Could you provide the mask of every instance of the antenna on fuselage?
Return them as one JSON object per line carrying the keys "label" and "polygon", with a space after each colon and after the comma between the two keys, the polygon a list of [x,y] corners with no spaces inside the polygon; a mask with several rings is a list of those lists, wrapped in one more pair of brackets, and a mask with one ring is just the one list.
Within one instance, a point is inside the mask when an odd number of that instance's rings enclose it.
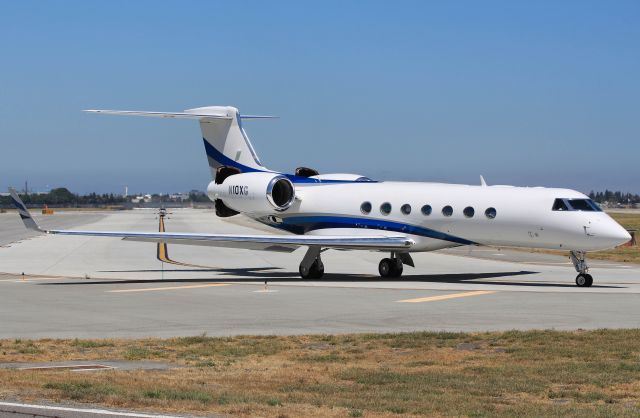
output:
{"label": "antenna on fuselage", "polygon": [[482,187],[486,187],[487,185],[487,184],[483,176],[481,174],[480,176],[480,184]]}

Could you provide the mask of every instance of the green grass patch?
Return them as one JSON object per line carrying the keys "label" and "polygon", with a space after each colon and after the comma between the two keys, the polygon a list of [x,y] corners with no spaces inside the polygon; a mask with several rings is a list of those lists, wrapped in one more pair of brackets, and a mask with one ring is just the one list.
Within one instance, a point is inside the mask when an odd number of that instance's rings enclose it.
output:
{"label": "green grass patch", "polygon": [[112,385],[105,383],[94,383],[86,381],[80,381],[76,382],[47,382],[42,386],[47,389],[59,391],[61,396],[74,400],[100,400],[107,396],[117,395],[120,391],[119,389]]}
{"label": "green grass patch", "polygon": [[76,339],[72,341],[71,345],[75,347],[83,348],[88,349],[92,348],[109,347],[113,347],[114,343],[109,341],[103,340],[82,340]]}
{"label": "green grass patch", "polygon": [[171,400],[186,401],[195,401],[203,403],[209,403],[214,401],[214,397],[210,394],[206,392],[191,390],[167,389],[157,389],[143,392],[143,396],[146,398],[155,399]]}

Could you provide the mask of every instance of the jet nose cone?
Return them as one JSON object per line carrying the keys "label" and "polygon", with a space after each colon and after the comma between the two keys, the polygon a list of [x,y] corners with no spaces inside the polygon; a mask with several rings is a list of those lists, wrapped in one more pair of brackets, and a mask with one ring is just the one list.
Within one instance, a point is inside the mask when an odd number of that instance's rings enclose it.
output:
{"label": "jet nose cone", "polygon": [[617,223],[618,222],[613,221],[608,227],[605,234],[606,238],[611,242],[612,246],[618,246],[626,243],[631,240],[631,236],[629,232]]}
{"label": "jet nose cone", "polygon": [[620,239],[620,245],[624,244],[628,242],[632,239],[631,235],[628,231],[623,228],[620,228],[620,232],[618,236],[618,239]]}

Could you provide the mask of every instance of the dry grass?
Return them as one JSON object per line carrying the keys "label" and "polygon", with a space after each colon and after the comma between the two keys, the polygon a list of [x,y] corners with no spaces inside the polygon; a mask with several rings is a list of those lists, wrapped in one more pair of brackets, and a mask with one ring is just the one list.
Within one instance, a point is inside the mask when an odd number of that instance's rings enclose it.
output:
{"label": "dry grass", "polygon": [[245,416],[357,416],[374,417],[406,415],[459,416],[640,416],[640,330],[601,330],[585,332],[542,331],[468,334],[442,333],[366,334],[335,336],[252,337],[210,338],[204,336],[163,340],[80,340],[0,341],[1,362],[127,359],[161,360],[175,364],[176,369],[147,371],[107,371],[93,372],[0,370],[0,397],[99,404],[104,406],[194,414],[221,413]]}

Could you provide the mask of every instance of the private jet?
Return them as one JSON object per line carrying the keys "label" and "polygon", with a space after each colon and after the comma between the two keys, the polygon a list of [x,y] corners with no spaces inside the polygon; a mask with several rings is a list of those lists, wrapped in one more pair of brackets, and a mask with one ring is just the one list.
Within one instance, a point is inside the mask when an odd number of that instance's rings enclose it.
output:
{"label": "private jet", "polygon": [[387,254],[379,263],[378,270],[382,278],[398,278],[403,274],[403,265],[415,266],[410,253],[432,251],[459,246],[519,247],[567,251],[578,274],[575,281],[579,287],[589,287],[593,282],[586,260],[587,252],[613,248],[630,240],[630,234],[585,195],[570,189],[489,185],[482,178],[479,185],[446,184],[442,183],[377,181],[366,176],[349,173],[320,174],[315,168],[299,167],[291,174],[270,170],[262,164],[243,127],[243,121],[272,117],[240,114],[237,108],[229,106],[209,106],[177,112],[122,111],[114,110],[86,110],[91,113],[199,120],[212,179],[207,188],[207,194],[214,203],[216,216],[223,218],[244,215],[272,228],[279,233],[250,235],[161,232],[46,230],[39,227],[16,192],[10,189],[13,201],[26,227],[46,234],[117,237],[132,241],[225,247],[267,251],[290,252],[305,246],[306,252],[298,268],[302,279],[319,279],[325,274],[321,254],[327,249],[376,251]]}

